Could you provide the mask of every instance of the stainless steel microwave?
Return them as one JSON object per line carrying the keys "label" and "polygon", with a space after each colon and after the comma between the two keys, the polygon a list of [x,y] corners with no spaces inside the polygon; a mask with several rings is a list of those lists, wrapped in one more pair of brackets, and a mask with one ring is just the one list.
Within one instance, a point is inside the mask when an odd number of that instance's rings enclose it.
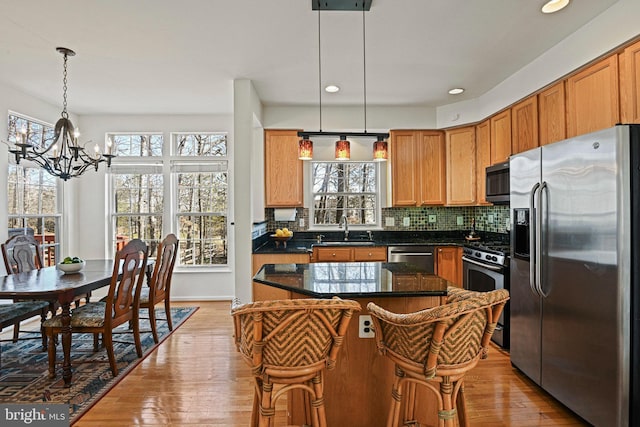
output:
{"label": "stainless steel microwave", "polygon": [[509,162],[505,162],[498,164],[486,168],[486,200],[494,204],[509,204],[510,190]]}

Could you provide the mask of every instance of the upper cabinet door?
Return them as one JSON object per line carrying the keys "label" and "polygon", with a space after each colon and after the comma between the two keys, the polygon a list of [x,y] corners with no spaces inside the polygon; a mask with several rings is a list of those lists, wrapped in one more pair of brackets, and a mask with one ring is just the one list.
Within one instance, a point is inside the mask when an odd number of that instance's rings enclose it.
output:
{"label": "upper cabinet door", "polygon": [[550,87],[542,92],[538,95],[539,113],[539,136],[540,146],[566,139],[565,100],[565,85],[564,80]]}
{"label": "upper cabinet door", "polygon": [[626,124],[631,123],[640,124],[640,41],[626,48],[621,56],[621,61],[620,78],[621,84],[620,88],[621,100],[621,115],[622,123]]}
{"label": "upper cabinet door", "polygon": [[511,129],[511,110],[508,109],[490,118],[491,144],[491,165],[508,161],[509,157],[511,154],[511,140],[512,136]]}
{"label": "upper cabinet door", "polygon": [[476,126],[476,192],[477,204],[482,205],[490,205],[490,203],[486,201],[486,167],[491,166],[490,139],[490,125],[489,120],[485,120],[485,121]]}
{"label": "upper cabinet door", "polygon": [[613,126],[619,121],[618,55],[613,55],[568,78],[566,87],[567,93],[567,137],[573,137]]}
{"label": "upper cabinet door", "polygon": [[417,159],[420,163],[418,171],[420,177],[419,182],[420,193],[419,194],[419,201],[421,206],[432,205],[444,205],[446,201],[446,192],[445,141],[444,134],[440,131],[421,131],[418,140],[418,155]]}
{"label": "upper cabinet door", "polygon": [[265,164],[265,207],[303,207],[303,161],[298,159],[298,141],[297,130],[265,130],[265,148],[264,152]]}
{"label": "upper cabinet door", "polygon": [[536,94],[515,105],[511,108],[512,124],[512,154],[520,153],[539,146],[538,127],[538,100]]}
{"label": "upper cabinet door", "polygon": [[391,131],[390,136],[390,155],[392,178],[392,206],[417,206],[417,170],[418,164],[417,159],[416,142],[417,134],[413,131]]}
{"label": "upper cabinet door", "polygon": [[447,177],[447,205],[474,205],[476,202],[476,149],[475,126],[469,126],[446,131]]}

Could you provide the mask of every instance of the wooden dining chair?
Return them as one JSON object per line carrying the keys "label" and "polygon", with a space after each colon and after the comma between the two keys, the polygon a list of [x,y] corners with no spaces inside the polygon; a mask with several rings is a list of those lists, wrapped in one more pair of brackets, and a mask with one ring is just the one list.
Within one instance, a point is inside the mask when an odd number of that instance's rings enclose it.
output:
{"label": "wooden dining chair", "polygon": [[[153,337],[155,343],[159,343],[156,324],[156,320],[166,320],[170,331],[173,330],[170,308],[170,291],[173,271],[177,256],[179,239],[173,234],[169,234],[163,239],[158,248],[157,256],[152,275],[148,285],[142,288],[140,295],[140,309],[147,309]],[[155,314],[155,305],[164,302],[165,314],[165,319],[156,319]]]}
{"label": "wooden dining chair", "polygon": [[[15,235],[0,245],[5,267],[7,274],[15,274],[43,268],[43,261],[41,247],[32,235]],[[20,331],[20,322],[37,316],[41,316],[41,324],[46,318],[49,311],[54,309],[54,303],[48,303],[44,301],[31,301],[13,300],[15,303],[20,302],[18,311],[13,323],[13,343],[18,341],[20,332],[29,333],[33,333],[33,331]],[[10,323],[9,316],[17,311],[9,310],[5,307],[3,324]],[[47,339],[41,327],[40,332],[44,351],[47,347]]]}
{"label": "wooden dining chair", "polygon": [[311,415],[306,424],[316,427],[327,427],[324,404],[324,370],[334,368],[349,323],[354,312],[360,311],[361,307],[356,301],[336,299],[302,299],[263,301],[242,305],[235,303],[231,311],[234,321],[234,333],[237,349],[251,368],[254,381],[254,403],[250,426],[255,427],[272,427],[277,399],[296,389],[305,391],[309,397],[308,401],[312,408],[306,412]]}
{"label": "wooden dining chair", "polygon": [[[469,426],[464,399],[464,378],[466,373],[477,365],[478,361],[487,357],[487,350],[498,319],[509,297],[508,291],[503,289],[486,292],[473,292],[449,286],[447,304],[408,314],[392,313],[371,302],[366,306],[372,317],[377,347],[380,353],[389,358],[395,365],[395,379],[391,395],[391,408],[388,415],[387,427],[410,425],[419,425],[416,419],[416,407],[421,403],[416,401],[416,386],[421,386],[435,396],[437,404],[438,427],[454,427],[457,417],[460,426]],[[401,418],[401,407],[404,411]]]}
{"label": "wooden dining chair", "polygon": [[[139,239],[134,239],[125,245],[123,249],[116,253],[113,272],[107,296],[103,301],[90,302],[74,310],[71,317],[71,333],[81,333],[102,334],[104,347],[106,348],[112,373],[115,378],[118,372],[113,345],[113,329],[120,325],[130,322],[133,326],[133,336],[138,357],[142,357],[142,349],[138,327],[139,299],[145,275],[148,251],[147,245]],[[52,340],[62,331],[62,315],[56,315],[44,322],[44,328],[49,340],[48,352],[50,377],[55,377],[56,348]]]}

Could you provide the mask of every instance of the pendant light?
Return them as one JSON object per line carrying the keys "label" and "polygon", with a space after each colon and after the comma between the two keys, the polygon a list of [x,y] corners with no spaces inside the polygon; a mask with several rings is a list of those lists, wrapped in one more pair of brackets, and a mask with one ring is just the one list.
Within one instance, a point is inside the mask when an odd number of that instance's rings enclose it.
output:
{"label": "pendant light", "polygon": [[[366,96],[366,44],[365,11],[370,10],[371,4],[371,0],[361,2],[361,6],[357,3],[352,3],[347,0],[341,0],[332,2],[314,1],[312,3],[312,9],[318,11],[318,73],[319,79],[318,83],[319,97],[319,120],[320,130],[311,132],[309,131],[299,131],[297,136],[301,137],[298,147],[298,158],[302,160],[311,160],[313,153],[313,142],[309,139],[311,135],[318,136],[339,136],[339,140],[335,142],[335,160],[350,160],[350,141],[346,139],[348,136],[357,137],[375,137],[373,158],[374,156],[374,161],[383,161],[387,160],[388,155],[386,138],[389,138],[389,133],[368,133],[366,129],[367,125]],[[322,89],[321,66],[321,25],[320,10],[340,10],[357,11],[362,10],[363,28],[363,57],[364,117],[364,132],[345,132],[341,131],[333,132],[326,132],[322,131]]]}
{"label": "pendant light", "polygon": [[340,139],[335,143],[335,160],[350,160],[350,142],[346,139],[346,135],[340,135]]}
{"label": "pendant light", "polygon": [[[367,129],[366,120],[367,119],[366,112],[367,105],[366,96],[366,25],[364,3],[363,6],[362,14],[363,42],[363,83],[364,91],[363,89],[364,97],[364,130],[366,134],[366,127]],[[377,162],[387,161],[388,156],[388,146],[386,141],[382,135],[378,135],[376,140],[373,144],[373,160]]]}
{"label": "pendant light", "polygon": [[[321,21],[320,8],[318,8],[318,78],[319,108],[319,131],[322,132],[322,90],[321,67]],[[301,160],[312,160],[313,156],[313,141],[309,139],[309,134],[298,134],[303,138],[299,141],[298,152],[298,158]]]}

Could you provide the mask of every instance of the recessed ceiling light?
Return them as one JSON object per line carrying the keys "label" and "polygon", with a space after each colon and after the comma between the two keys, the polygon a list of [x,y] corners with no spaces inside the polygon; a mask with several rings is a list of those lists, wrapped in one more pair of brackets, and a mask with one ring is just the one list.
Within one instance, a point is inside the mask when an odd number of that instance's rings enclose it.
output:
{"label": "recessed ceiling light", "polygon": [[449,94],[455,95],[460,94],[464,92],[464,89],[462,88],[453,88],[448,91]]}
{"label": "recessed ceiling light", "polygon": [[325,87],[325,91],[329,93],[335,93],[339,91],[340,89],[338,86],[334,85],[329,85]]}
{"label": "recessed ceiling light", "polygon": [[553,13],[558,11],[564,8],[568,5],[570,0],[550,0],[542,7],[541,11],[544,13]]}

